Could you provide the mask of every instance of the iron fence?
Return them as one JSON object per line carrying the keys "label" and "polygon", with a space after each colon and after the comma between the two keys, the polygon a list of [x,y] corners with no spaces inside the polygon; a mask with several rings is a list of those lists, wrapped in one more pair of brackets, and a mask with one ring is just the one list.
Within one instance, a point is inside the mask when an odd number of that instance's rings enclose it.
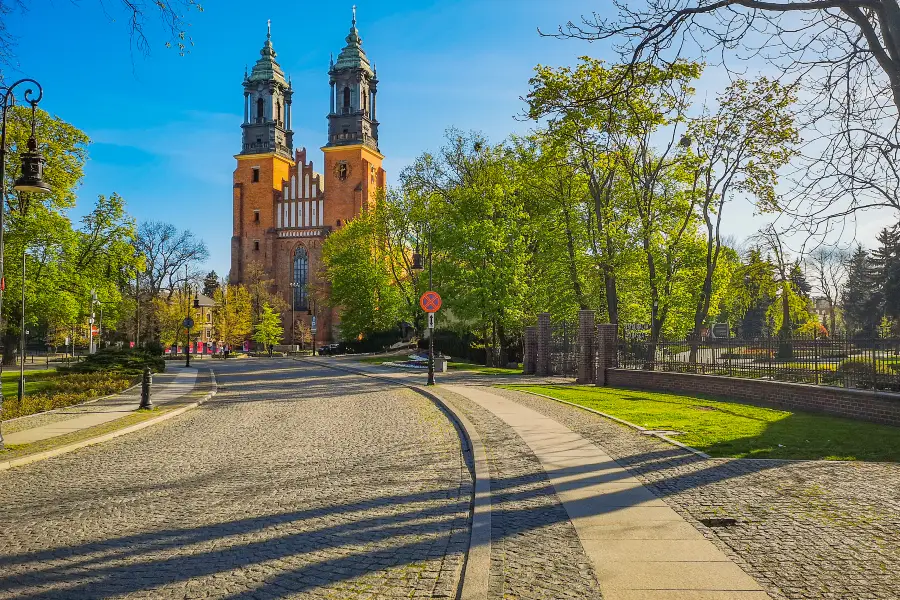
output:
{"label": "iron fence", "polygon": [[550,374],[574,377],[577,372],[578,357],[577,330],[577,323],[573,321],[561,321],[551,325],[550,348]]}
{"label": "iron fence", "polygon": [[849,335],[827,336],[816,335],[770,336],[756,338],[692,339],[661,339],[654,343],[647,332],[626,329],[619,334],[617,359],[619,368],[663,371],[761,379],[849,388],[900,391],[900,337],[865,337]]}

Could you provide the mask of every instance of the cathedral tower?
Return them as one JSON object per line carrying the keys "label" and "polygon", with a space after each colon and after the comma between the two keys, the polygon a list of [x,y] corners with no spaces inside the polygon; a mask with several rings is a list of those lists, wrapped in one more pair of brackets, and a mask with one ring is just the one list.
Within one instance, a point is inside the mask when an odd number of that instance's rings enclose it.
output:
{"label": "cathedral tower", "polygon": [[340,226],[341,222],[368,208],[374,200],[377,188],[385,186],[385,176],[382,166],[383,155],[378,150],[378,122],[376,116],[377,77],[362,46],[362,41],[356,26],[356,14],[354,6],[350,31],[345,40],[347,44],[341,51],[336,62],[332,60],[329,71],[330,89],[330,103],[328,119],[328,142],[322,149],[325,154],[325,185],[330,201],[326,207],[325,218],[330,225]]}
{"label": "cathedral tower", "polygon": [[328,235],[373,205],[378,188],[386,184],[378,142],[378,124],[375,114],[377,79],[363,48],[356,26],[355,8],[351,28],[337,62],[332,60],[329,71],[331,102],[329,111],[324,173],[317,172],[305,148],[294,150],[291,127],[292,86],[277,62],[270,30],[253,70],[243,76],[242,150],[236,155],[233,191],[233,228],[230,282],[237,284],[271,281],[270,291],[284,299],[282,314],[286,343],[299,342],[304,336],[297,331],[309,331],[316,316],[316,341],[320,344],[337,338],[340,334],[336,313],[327,304],[330,282],[325,279],[321,261],[322,248]]}

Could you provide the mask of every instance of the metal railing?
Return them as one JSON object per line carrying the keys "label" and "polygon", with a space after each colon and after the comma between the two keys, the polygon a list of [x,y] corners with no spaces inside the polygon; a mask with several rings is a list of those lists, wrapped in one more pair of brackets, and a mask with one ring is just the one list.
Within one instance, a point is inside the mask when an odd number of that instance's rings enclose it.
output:
{"label": "metal railing", "polygon": [[661,371],[771,380],[848,388],[900,391],[900,338],[892,337],[843,335],[831,336],[794,334],[789,337],[774,335],[756,338],[692,339],[662,339],[653,344],[648,332],[625,329],[618,334],[618,368]]}
{"label": "metal railing", "polygon": [[573,321],[561,321],[551,325],[550,350],[550,374],[574,377],[577,373],[578,356],[577,331],[577,323]]}

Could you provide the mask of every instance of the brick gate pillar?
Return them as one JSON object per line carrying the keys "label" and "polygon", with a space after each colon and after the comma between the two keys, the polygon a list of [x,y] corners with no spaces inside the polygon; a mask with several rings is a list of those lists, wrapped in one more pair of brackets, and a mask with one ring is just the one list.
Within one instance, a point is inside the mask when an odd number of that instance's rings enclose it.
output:
{"label": "brick gate pillar", "polygon": [[595,384],[599,386],[606,386],[606,370],[615,366],[616,362],[617,344],[617,324],[598,324],[595,347],[597,356],[596,367]]}
{"label": "brick gate pillar", "polygon": [[536,365],[535,374],[539,376],[546,376],[550,374],[550,352],[551,332],[550,313],[539,313],[538,315]]}
{"label": "brick gate pillar", "polygon": [[591,310],[580,310],[579,314],[577,339],[578,347],[577,383],[589,383],[593,382],[595,378],[594,357],[595,319],[595,311]]}
{"label": "brick gate pillar", "polygon": [[524,341],[523,366],[523,374],[531,375],[535,374],[536,370],[537,344],[537,327],[531,326],[525,328]]}

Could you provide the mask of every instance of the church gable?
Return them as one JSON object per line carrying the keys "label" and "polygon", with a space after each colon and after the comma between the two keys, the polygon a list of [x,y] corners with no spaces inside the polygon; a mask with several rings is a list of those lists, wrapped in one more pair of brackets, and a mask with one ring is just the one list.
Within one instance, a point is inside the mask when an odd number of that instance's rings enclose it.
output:
{"label": "church gable", "polygon": [[312,161],[306,162],[306,148],[296,150],[295,165],[290,168],[288,180],[282,180],[282,193],[280,198],[276,199],[276,228],[279,237],[301,237],[321,235],[324,225],[325,197],[320,174],[315,172]]}

